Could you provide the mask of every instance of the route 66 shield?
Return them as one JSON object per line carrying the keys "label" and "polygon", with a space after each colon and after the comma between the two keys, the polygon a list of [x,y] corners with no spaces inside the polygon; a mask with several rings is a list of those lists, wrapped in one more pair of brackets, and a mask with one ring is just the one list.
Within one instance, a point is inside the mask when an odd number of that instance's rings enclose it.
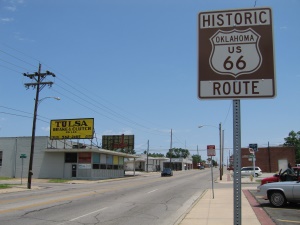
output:
{"label": "route 66 shield", "polygon": [[250,28],[246,30],[238,30],[234,29],[230,31],[225,31],[219,30],[209,39],[212,45],[212,49],[209,61],[211,69],[217,73],[223,75],[229,75],[237,77],[243,74],[250,74],[254,72],[259,69],[262,63],[262,57],[258,46],[260,35]]}

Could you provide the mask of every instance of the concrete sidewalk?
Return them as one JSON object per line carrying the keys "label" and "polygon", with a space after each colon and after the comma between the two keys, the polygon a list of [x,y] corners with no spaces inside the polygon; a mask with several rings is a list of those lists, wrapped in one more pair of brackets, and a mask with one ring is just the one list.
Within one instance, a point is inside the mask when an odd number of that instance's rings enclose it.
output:
{"label": "concrete sidewalk", "polygon": [[[230,225],[234,224],[234,211],[233,192],[233,188],[227,188],[220,188],[214,189],[214,193],[211,189],[206,190],[202,196],[195,202],[191,209],[178,224],[181,225],[225,225]],[[245,192],[247,190],[256,190],[256,186],[246,184],[254,183],[256,182],[258,187],[259,183],[254,180],[252,182],[249,177],[240,179],[242,184],[241,197],[241,203],[242,219],[241,224],[246,225],[269,225],[274,224],[266,213],[262,210],[253,210],[253,200],[256,203],[256,201],[249,191],[246,199]],[[233,184],[231,176],[227,173],[222,177],[222,181],[219,180],[215,182],[230,182]],[[250,197],[252,200],[249,200]]]}

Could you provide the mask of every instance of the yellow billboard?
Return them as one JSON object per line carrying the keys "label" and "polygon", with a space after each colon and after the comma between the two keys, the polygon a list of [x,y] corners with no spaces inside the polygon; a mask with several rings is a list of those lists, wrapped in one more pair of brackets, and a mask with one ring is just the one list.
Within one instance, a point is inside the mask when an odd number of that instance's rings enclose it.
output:
{"label": "yellow billboard", "polygon": [[64,139],[93,139],[94,127],[94,118],[82,118],[78,119],[69,119],[51,120],[50,125],[50,138],[51,140]]}

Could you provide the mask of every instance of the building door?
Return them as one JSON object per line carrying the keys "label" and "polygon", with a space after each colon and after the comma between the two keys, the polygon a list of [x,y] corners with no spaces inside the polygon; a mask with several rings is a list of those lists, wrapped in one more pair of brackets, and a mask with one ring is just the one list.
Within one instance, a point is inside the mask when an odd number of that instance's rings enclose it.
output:
{"label": "building door", "polygon": [[72,164],[72,177],[76,177],[77,175],[77,165],[76,164]]}
{"label": "building door", "polygon": [[278,162],[278,168],[279,172],[281,168],[282,170],[282,172],[286,169],[288,168],[288,160],[286,159],[279,159]]}

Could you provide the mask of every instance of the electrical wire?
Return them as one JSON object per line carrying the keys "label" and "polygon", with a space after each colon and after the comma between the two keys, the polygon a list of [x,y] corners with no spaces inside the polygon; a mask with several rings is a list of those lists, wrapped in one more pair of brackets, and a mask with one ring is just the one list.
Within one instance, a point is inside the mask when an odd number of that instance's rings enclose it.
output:
{"label": "electrical wire", "polygon": [[[99,102],[99,99],[106,102],[115,107],[118,107],[100,96],[96,95],[86,88],[81,86],[80,90],[76,87],[79,85],[75,83],[75,86],[69,84],[74,83],[72,79],[71,79],[66,76],[59,73],[59,76],[56,76],[56,80],[55,85],[50,89],[53,91],[68,99],[85,108],[90,110],[95,113],[99,115],[115,122],[119,124],[128,125],[135,127],[135,129],[143,131],[143,132],[155,135],[170,135],[166,132],[161,130],[155,129],[135,121],[114,110],[110,107],[103,103]],[[12,54],[0,49],[0,52],[16,60],[32,67],[36,68],[36,66],[31,63]],[[15,63],[5,60],[0,59],[2,61],[17,68],[21,68],[25,70],[29,71],[32,69],[27,69],[23,66],[19,66]],[[23,53],[22,52],[10,47],[7,47],[21,54],[36,61],[40,61]],[[173,136],[184,146],[185,145],[181,139],[177,135]],[[19,74],[23,74],[18,71],[8,68],[9,69]],[[60,89],[69,95],[64,94],[57,89]],[[86,93],[91,93],[92,97],[89,95]],[[122,109],[118,111],[126,112]],[[50,67],[44,64],[43,65],[49,68]],[[226,121],[228,114],[228,112],[225,120]],[[167,150],[164,147],[163,151]],[[65,77],[67,81],[64,80]],[[145,122],[145,120],[142,121]]]}

